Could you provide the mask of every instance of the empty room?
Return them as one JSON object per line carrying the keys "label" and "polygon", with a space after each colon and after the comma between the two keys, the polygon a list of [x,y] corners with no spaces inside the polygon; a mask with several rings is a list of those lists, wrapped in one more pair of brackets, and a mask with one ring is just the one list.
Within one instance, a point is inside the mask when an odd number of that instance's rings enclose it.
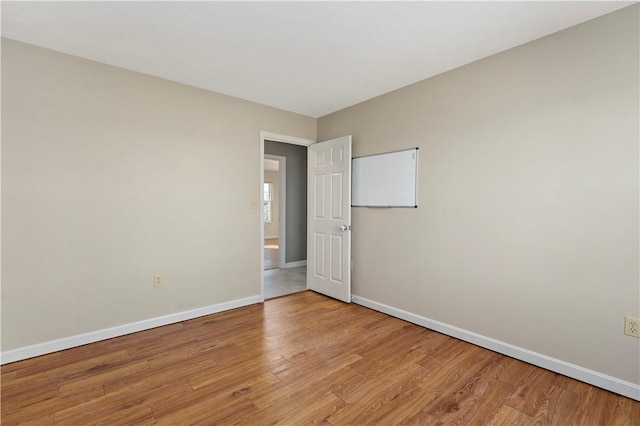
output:
{"label": "empty room", "polygon": [[[376,424],[521,424],[640,425],[640,5],[635,1],[473,2],[35,2],[1,1],[1,249],[0,422],[4,425]],[[275,275],[296,279],[272,289]]]}

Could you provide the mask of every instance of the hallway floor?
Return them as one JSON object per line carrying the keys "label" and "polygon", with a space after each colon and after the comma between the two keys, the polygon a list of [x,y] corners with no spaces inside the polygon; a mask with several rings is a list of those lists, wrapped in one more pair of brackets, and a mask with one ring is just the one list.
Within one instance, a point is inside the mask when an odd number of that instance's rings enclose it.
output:
{"label": "hallway floor", "polygon": [[306,266],[283,269],[272,269],[264,271],[264,277],[265,299],[268,299],[296,292],[307,290],[306,275]]}
{"label": "hallway floor", "polygon": [[279,238],[273,239],[264,239],[264,269],[267,270],[274,269],[279,267]]}

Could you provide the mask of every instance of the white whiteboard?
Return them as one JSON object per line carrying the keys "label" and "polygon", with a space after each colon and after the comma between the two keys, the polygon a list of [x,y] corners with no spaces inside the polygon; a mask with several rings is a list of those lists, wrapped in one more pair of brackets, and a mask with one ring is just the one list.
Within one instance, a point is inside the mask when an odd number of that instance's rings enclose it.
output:
{"label": "white whiteboard", "polygon": [[418,147],[413,149],[355,158],[352,161],[352,207],[417,207],[417,181]]}

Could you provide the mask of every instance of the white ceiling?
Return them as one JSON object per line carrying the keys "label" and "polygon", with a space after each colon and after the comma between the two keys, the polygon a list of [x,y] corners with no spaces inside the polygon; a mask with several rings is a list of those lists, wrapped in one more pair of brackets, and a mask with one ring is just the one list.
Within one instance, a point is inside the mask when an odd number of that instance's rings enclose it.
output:
{"label": "white ceiling", "polygon": [[637,2],[584,1],[524,2],[166,2],[22,2],[2,1],[2,36],[78,56],[314,117],[321,116],[627,6]]}

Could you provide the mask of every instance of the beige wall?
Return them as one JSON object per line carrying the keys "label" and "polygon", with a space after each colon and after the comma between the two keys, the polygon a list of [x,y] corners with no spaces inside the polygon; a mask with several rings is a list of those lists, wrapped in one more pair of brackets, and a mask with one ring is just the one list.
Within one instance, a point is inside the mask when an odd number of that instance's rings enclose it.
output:
{"label": "beige wall", "polygon": [[[261,130],[310,139],[316,138],[316,120],[306,117],[4,39],[2,49],[2,351],[260,294],[259,209],[251,209],[251,201],[259,201],[259,134]],[[157,290],[152,285],[156,272],[164,275],[165,287]]]}
{"label": "beige wall", "polygon": [[277,238],[279,234],[279,207],[280,185],[279,171],[267,171],[264,172],[264,181],[273,184],[273,191],[272,208],[273,222],[265,222],[264,227],[264,232],[265,238],[273,237]]}
{"label": "beige wall", "polygon": [[624,315],[640,317],[638,205],[639,76],[638,11],[637,5],[318,119],[318,141],[352,133],[354,157],[419,146],[419,209],[353,209],[353,292],[357,295],[634,383],[640,383],[640,340],[623,335]]}

